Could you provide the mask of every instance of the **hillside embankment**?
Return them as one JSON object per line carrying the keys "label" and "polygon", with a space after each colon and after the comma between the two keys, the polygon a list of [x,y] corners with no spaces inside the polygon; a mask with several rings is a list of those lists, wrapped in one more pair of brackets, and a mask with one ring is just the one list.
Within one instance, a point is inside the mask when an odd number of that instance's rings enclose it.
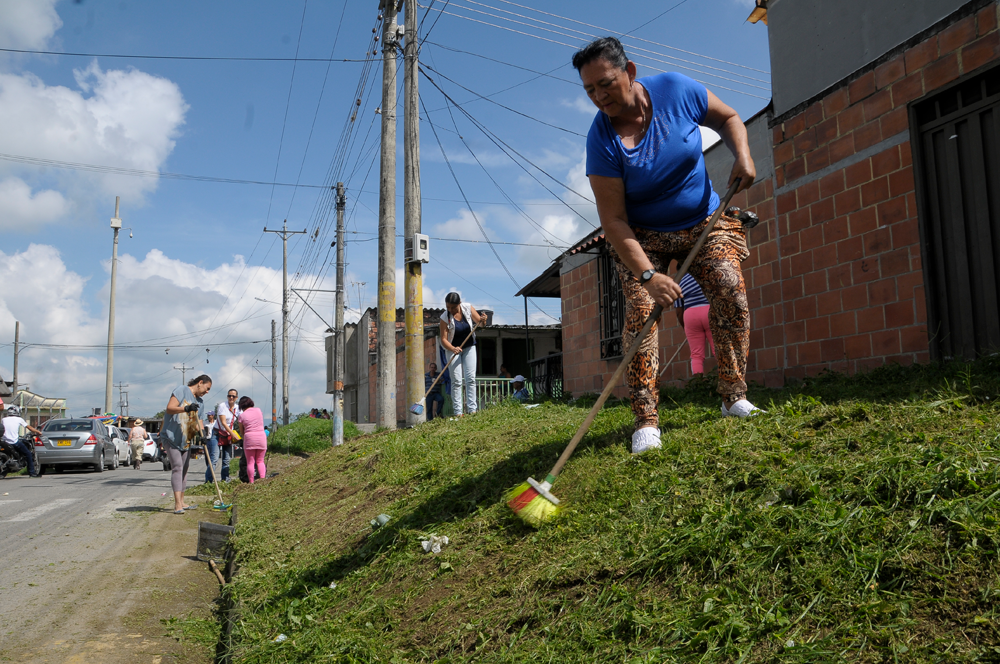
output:
{"label": "hillside embankment", "polygon": [[[529,476],[544,477],[593,402],[545,403],[531,410],[511,403],[469,417],[353,438],[341,448],[319,452],[275,478],[234,490],[240,516],[234,540],[241,568],[226,591],[239,609],[231,654],[233,662],[834,662],[1000,662],[997,556],[1000,539],[1000,357],[971,364],[882,369],[860,376],[824,375],[780,391],[754,390],[749,396],[769,413],[751,420],[721,419],[711,377],[662,394],[663,448],[634,458],[628,451],[632,417],[626,403],[605,407],[553,489],[567,504],[559,517],[536,532],[518,521],[503,502],[503,493]],[[437,555],[424,553],[421,539],[446,535],[449,541]],[[382,513],[392,518],[380,528],[369,523]]]}

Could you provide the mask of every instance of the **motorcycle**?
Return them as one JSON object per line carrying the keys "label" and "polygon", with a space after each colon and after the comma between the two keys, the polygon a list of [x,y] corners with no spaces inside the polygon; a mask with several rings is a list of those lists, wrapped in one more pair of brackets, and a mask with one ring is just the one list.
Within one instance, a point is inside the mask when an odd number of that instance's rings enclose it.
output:
{"label": "motorcycle", "polygon": [[[5,478],[8,473],[16,473],[23,469],[28,467],[28,458],[21,450],[0,439],[0,479]],[[41,475],[41,470],[35,448],[36,441],[45,442],[44,438],[29,434],[21,437],[18,442],[23,443],[31,455],[33,464],[37,472]]]}

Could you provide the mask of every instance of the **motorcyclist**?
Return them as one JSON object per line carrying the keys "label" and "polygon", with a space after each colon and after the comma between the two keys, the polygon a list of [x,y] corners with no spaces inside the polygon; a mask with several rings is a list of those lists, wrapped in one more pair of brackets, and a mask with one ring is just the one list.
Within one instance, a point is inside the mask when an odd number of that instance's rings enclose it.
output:
{"label": "motorcyclist", "polygon": [[22,426],[26,430],[39,435],[43,433],[39,430],[32,426],[22,418],[20,408],[16,405],[10,405],[7,409],[7,416],[2,421],[4,431],[2,440],[27,458],[29,474],[32,477],[40,477],[39,471],[35,467],[33,450],[29,449],[25,444],[19,441],[19,435]]}

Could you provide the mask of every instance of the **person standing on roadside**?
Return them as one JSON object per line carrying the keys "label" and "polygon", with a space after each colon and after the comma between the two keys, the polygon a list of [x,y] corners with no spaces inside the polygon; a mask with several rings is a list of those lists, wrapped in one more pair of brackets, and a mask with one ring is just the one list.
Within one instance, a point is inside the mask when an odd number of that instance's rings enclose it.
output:
{"label": "person standing on roadside", "polygon": [[[233,434],[240,414],[240,409],[238,403],[238,390],[230,388],[227,393],[227,399],[216,405],[216,438],[221,459],[221,472],[218,477],[223,482],[228,481],[230,476],[230,461],[235,455],[235,442]],[[210,481],[208,472],[206,468],[206,482]],[[211,463],[215,464],[216,459],[213,455]]]}
{"label": "person standing on roadside", "polygon": [[140,469],[145,440],[147,433],[143,426],[144,422],[140,417],[133,421],[133,425],[130,430],[129,439],[129,444],[133,461],[133,467],[136,471]]}
{"label": "person standing on roadside", "polygon": [[[211,390],[212,380],[208,375],[201,375],[176,388],[171,395],[164,413],[163,427],[160,436],[171,465],[171,485],[175,502],[174,514],[183,514],[185,509],[194,509],[197,505],[187,505],[184,500],[185,485],[192,447],[203,426],[201,419],[204,404],[203,397]],[[198,419],[196,427],[186,426],[192,413]]]}
{"label": "person standing on roadside", "polygon": [[205,458],[206,462],[205,483],[213,482],[212,469],[219,455],[219,443],[217,435],[217,423],[214,411],[209,411],[206,416],[207,420],[205,423],[205,443],[206,453]]}
{"label": "person standing on roadside", "polygon": [[266,478],[265,456],[267,448],[267,437],[265,430],[262,411],[254,406],[254,403],[250,397],[245,396],[240,399],[239,404],[242,413],[238,423],[239,432],[243,439],[243,447],[247,462],[247,472],[250,484],[254,483],[255,470],[257,470],[257,480]]}

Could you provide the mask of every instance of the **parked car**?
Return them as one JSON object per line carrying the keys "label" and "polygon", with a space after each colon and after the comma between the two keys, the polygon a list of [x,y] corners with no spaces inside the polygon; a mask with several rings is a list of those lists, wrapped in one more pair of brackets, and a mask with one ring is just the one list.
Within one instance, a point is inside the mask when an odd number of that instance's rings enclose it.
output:
{"label": "parked car", "polygon": [[131,465],[131,449],[128,443],[130,433],[128,429],[108,425],[109,435],[114,443],[119,456],[120,464],[124,466]]}
{"label": "parked car", "polygon": [[156,441],[151,434],[147,433],[145,439],[142,457],[142,461],[157,461],[161,459],[162,453]]}
{"label": "parked car", "polygon": [[49,420],[41,427],[44,435],[42,444],[35,447],[42,470],[54,469],[58,473],[69,467],[89,466],[96,472],[103,472],[104,468],[115,469],[119,466],[119,454],[105,424],[95,419],[66,418]]}

